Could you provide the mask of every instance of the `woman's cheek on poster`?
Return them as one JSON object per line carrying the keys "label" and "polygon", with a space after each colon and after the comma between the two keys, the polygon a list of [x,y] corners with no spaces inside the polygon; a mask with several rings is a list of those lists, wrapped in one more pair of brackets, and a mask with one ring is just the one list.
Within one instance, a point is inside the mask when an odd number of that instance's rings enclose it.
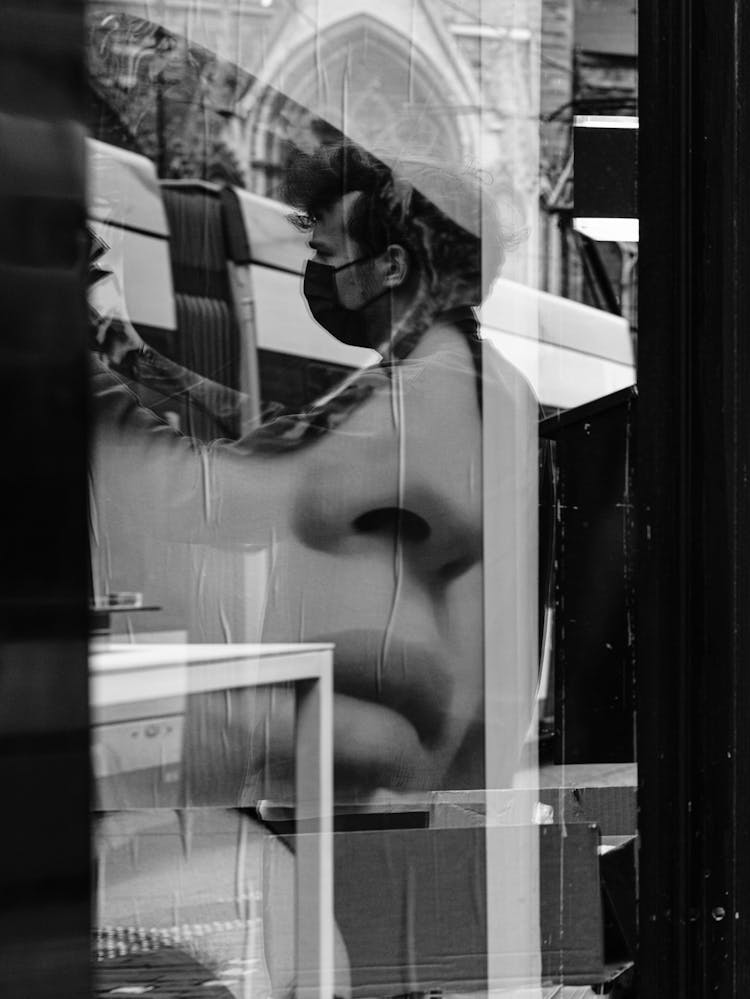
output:
{"label": "woman's cheek on poster", "polygon": [[473,366],[457,337],[438,361],[418,358],[398,389],[389,383],[351,416],[344,426],[298,455],[298,480],[291,527],[274,550],[263,628],[263,641],[329,641],[335,644],[334,742],[338,794],[367,796],[379,788],[408,791],[482,786],[483,780],[481,737],[484,706],[481,427]]}

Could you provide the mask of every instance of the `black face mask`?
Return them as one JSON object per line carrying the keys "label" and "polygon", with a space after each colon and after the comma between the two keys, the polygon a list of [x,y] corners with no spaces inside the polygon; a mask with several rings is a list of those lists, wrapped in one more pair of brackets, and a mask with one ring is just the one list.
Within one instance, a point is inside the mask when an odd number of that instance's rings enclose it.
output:
{"label": "black face mask", "polygon": [[340,302],[336,281],[336,274],[369,258],[360,257],[337,268],[311,260],[307,262],[303,284],[303,292],[313,318],[338,340],[348,345],[367,348],[372,346],[366,335],[365,320],[361,313],[361,309],[386,293],[387,289],[355,309],[349,309]]}

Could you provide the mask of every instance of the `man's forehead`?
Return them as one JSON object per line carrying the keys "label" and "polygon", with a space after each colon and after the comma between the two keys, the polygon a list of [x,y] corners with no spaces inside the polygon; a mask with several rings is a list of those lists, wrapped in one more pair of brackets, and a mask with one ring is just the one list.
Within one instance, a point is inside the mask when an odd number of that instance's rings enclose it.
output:
{"label": "man's forehead", "polygon": [[349,220],[354,206],[361,196],[362,192],[358,191],[349,191],[336,200],[325,206],[319,213],[319,219],[324,225],[333,227],[344,228]]}
{"label": "man's forehead", "polygon": [[362,193],[358,191],[352,191],[346,193],[339,199],[320,211],[316,219],[312,242],[317,244],[326,243],[335,246],[351,242],[348,229],[349,222],[353,208]]}

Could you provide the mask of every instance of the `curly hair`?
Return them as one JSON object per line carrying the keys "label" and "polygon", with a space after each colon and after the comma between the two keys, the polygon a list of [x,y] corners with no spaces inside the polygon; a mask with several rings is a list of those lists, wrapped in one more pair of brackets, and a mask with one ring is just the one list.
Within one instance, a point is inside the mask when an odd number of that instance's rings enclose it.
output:
{"label": "curly hair", "polygon": [[485,193],[485,183],[476,172],[462,172],[426,161],[402,160],[391,167],[356,144],[346,141],[319,147],[313,154],[297,152],[289,162],[283,193],[286,202],[299,211],[289,219],[301,230],[311,229],[319,215],[349,192],[361,192],[348,217],[348,233],[365,253],[380,255],[390,243],[401,245],[422,277],[424,290],[437,308],[458,304],[477,305],[484,299],[502,264],[509,238],[503,231],[495,201]]}

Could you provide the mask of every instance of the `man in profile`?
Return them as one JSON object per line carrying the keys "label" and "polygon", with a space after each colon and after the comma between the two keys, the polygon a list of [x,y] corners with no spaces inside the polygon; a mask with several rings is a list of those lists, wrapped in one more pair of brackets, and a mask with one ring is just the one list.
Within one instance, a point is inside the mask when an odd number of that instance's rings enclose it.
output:
{"label": "man in profile", "polygon": [[[137,489],[139,517],[149,531],[198,545],[268,549],[275,551],[260,630],[242,640],[336,642],[338,657],[337,779],[352,794],[369,796],[379,789],[422,790],[485,786],[485,754],[490,744],[494,785],[504,785],[520,764],[535,679],[536,589],[536,403],[517,371],[480,339],[474,307],[481,303],[499,270],[506,245],[498,214],[476,176],[414,161],[391,168],[354,144],[343,143],[292,159],[285,188],[294,224],[310,234],[311,257],[302,286],[310,313],[326,331],[347,344],[375,348],[383,358],[378,366],[355,374],[307,410],[271,420],[236,443],[205,446],[176,434],[111,386],[100,397],[102,431],[120,462],[111,496],[122,507]],[[136,374],[156,370],[162,383],[171,364],[144,350],[133,332]],[[216,772],[204,785],[217,793],[230,776]],[[493,700],[494,737],[485,725],[487,695]],[[245,599],[239,592],[222,594],[224,608]],[[191,374],[173,368],[189,396]],[[139,502],[149,481],[158,502]],[[432,668],[407,667],[428,659]],[[123,477],[129,463],[139,474]]]}
{"label": "man in profile", "polygon": [[[302,286],[310,312],[327,333],[346,343],[377,349],[381,363],[351,376],[321,401],[265,424],[234,444],[200,445],[163,426],[111,383],[100,398],[100,455],[115,468],[110,500],[126,506],[137,492],[140,526],[198,546],[255,548],[272,552],[258,641],[271,642],[333,641],[335,648],[334,756],[337,800],[388,811],[401,794],[506,786],[526,763],[536,671],[536,402],[519,374],[480,339],[475,312],[497,274],[505,247],[501,226],[475,178],[428,164],[404,164],[394,169],[349,142],[291,162],[285,193],[313,252]],[[193,698],[186,724],[185,758],[187,806],[251,805],[275,786],[283,796],[284,763],[293,759],[293,703],[281,693],[265,715],[247,696]],[[294,950],[288,938],[267,933],[274,981],[294,981]],[[365,895],[355,907],[358,919],[375,904],[375,887],[338,873]],[[160,867],[142,847],[140,857],[150,885],[160,885]],[[139,474],[117,493],[123,461]],[[153,903],[142,918],[157,928],[165,916]],[[129,926],[133,914],[119,909],[107,919]],[[278,886],[265,885],[271,923]],[[410,956],[404,952],[400,975],[410,976]],[[227,603],[246,599],[242,590],[223,596]],[[398,967],[405,939],[389,957]],[[113,879],[137,879],[124,866]],[[162,895],[169,897],[170,881],[165,872]],[[434,940],[436,954],[451,941]]]}

